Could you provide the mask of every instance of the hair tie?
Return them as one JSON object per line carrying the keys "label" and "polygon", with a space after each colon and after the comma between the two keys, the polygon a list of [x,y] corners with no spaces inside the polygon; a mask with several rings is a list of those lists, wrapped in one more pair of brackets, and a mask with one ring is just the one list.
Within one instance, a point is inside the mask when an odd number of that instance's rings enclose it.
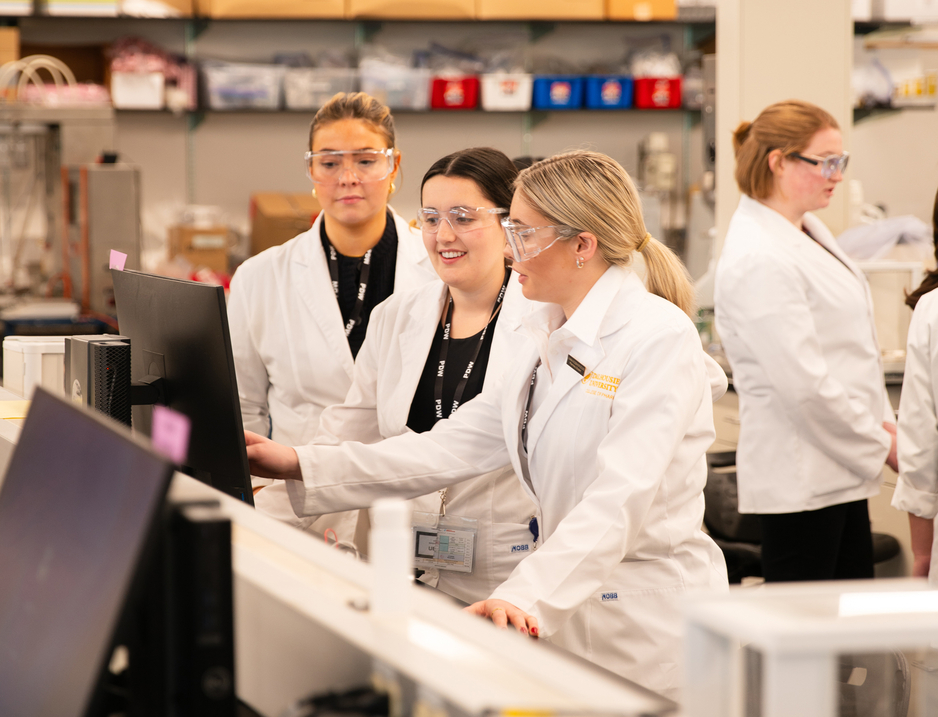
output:
{"label": "hair tie", "polygon": [[637,252],[642,252],[647,245],[650,239],[652,238],[651,234],[646,232],[644,237],[636,249]]}

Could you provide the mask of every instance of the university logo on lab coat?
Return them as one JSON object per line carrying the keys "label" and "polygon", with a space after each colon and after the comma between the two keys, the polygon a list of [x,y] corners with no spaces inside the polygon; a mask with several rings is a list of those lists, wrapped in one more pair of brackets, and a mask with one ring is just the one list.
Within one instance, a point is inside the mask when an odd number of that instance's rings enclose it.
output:
{"label": "university logo on lab coat", "polygon": [[581,383],[587,386],[586,393],[592,395],[613,399],[620,383],[621,379],[612,376],[590,372],[581,379]]}

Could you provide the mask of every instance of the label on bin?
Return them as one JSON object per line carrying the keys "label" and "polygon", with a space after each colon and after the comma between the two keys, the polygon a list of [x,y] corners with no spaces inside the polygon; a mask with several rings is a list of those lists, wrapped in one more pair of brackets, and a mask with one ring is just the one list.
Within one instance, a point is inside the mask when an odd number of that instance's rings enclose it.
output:
{"label": "label on bin", "polygon": [[665,79],[659,79],[655,81],[652,97],[652,102],[655,106],[662,107],[668,106],[671,101],[671,84],[669,80]]}
{"label": "label on bin", "polygon": [[570,82],[562,81],[557,81],[550,84],[550,101],[556,104],[566,104],[570,101],[572,93],[572,88]]}
{"label": "label on bin", "polygon": [[464,104],[465,100],[465,93],[462,81],[452,81],[446,83],[444,94],[444,103],[448,106],[460,106]]}
{"label": "label on bin", "polygon": [[601,99],[604,104],[612,105],[617,104],[621,101],[622,95],[622,86],[620,81],[616,80],[606,80],[601,87]]}

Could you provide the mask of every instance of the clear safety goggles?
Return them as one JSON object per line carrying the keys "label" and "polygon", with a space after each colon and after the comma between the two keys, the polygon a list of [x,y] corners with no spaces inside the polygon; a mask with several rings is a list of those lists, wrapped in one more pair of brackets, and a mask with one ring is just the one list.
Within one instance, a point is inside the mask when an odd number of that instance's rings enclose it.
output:
{"label": "clear safety goggles", "polygon": [[506,209],[500,208],[484,208],[454,207],[447,211],[441,212],[435,209],[427,208],[421,208],[417,213],[418,226],[427,234],[437,234],[443,222],[448,223],[453,232],[459,236],[498,223],[498,216],[508,213]]}
{"label": "clear safety goggles", "polygon": [[382,180],[388,177],[394,169],[394,148],[390,148],[383,150],[344,150],[313,152],[309,151],[305,153],[307,175],[315,184],[338,184],[348,171],[360,182],[373,182]]}
{"label": "clear safety goggles", "polygon": [[848,164],[849,156],[849,151],[842,154],[825,157],[808,156],[793,152],[790,156],[815,166],[820,166],[822,176],[826,179],[830,179],[836,172],[844,173]]}
{"label": "clear safety goggles", "polygon": [[578,234],[577,230],[571,227],[563,225],[548,225],[533,227],[515,223],[508,219],[503,219],[501,224],[505,231],[506,239],[515,261],[523,262],[548,249],[561,239],[569,238]]}

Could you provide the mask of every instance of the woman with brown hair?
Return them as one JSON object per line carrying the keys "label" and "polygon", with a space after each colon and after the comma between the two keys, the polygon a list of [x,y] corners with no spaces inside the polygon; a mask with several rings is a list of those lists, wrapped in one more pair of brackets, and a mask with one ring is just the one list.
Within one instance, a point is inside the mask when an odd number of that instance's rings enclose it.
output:
{"label": "woman with brown hair", "polygon": [[[364,93],[337,94],[316,113],[311,126],[305,167],[322,210],[309,230],[280,246],[271,248],[241,264],[232,281],[228,312],[244,428],[288,444],[301,444],[313,440],[323,409],[342,402],[351,385],[355,357],[364,340],[371,310],[398,289],[414,288],[435,278],[418,232],[388,206],[401,168],[393,117],[386,106]],[[293,524],[321,534],[331,527],[341,542],[353,542],[357,526],[358,513],[298,520],[291,509],[282,483],[261,487],[272,482],[255,479],[256,508]]]}
{"label": "woman with brown hair", "polygon": [[[425,433],[400,435],[372,445],[348,442],[332,446],[285,447],[248,433],[248,453],[254,472],[287,480],[295,511],[302,514],[359,507],[385,496],[413,497],[510,464],[538,510],[539,545],[488,598],[469,607],[471,612],[555,643],[648,688],[673,697],[680,683],[681,643],[680,601],[690,589],[726,589],[727,579],[722,553],[701,529],[706,464],[704,455],[714,438],[712,399],[726,389],[726,377],[708,363],[692,320],[694,291],[678,258],[645,230],[637,190],[622,167],[605,155],[582,151],[553,156],[523,171],[517,179],[509,217],[504,223],[509,256],[525,297],[545,304],[525,317],[505,355],[502,380]],[[630,266],[639,254],[645,265],[647,288]]]}
{"label": "woman with brown hair", "polygon": [[742,122],[734,134],[737,182],[743,195],[730,224],[716,273],[715,294],[716,326],[731,365],[740,407],[740,433],[737,454],[739,512],[759,514],[763,534],[762,551],[763,573],[767,581],[873,578],[872,540],[866,499],[878,494],[884,462],[896,469],[895,419],[886,393],[869,288],[863,273],[839,247],[827,227],[810,212],[827,206],[848,162],[837,123],[829,113],[809,103],[793,100],[770,105],[752,123]]}
{"label": "woman with brown hair", "polygon": [[[909,329],[898,424],[898,452],[901,469],[892,501],[893,508],[909,512],[911,545],[913,556],[912,577],[930,577],[933,582],[938,581],[938,571],[932,570],[932,560],[938,553],[934,548],[934,523],[938,510],[938,399],[938,291],[938,270],[931,270],[906,302],[914,311]],[[938,194],[933,209],[933,227],[936,249],[938,254]]]}

